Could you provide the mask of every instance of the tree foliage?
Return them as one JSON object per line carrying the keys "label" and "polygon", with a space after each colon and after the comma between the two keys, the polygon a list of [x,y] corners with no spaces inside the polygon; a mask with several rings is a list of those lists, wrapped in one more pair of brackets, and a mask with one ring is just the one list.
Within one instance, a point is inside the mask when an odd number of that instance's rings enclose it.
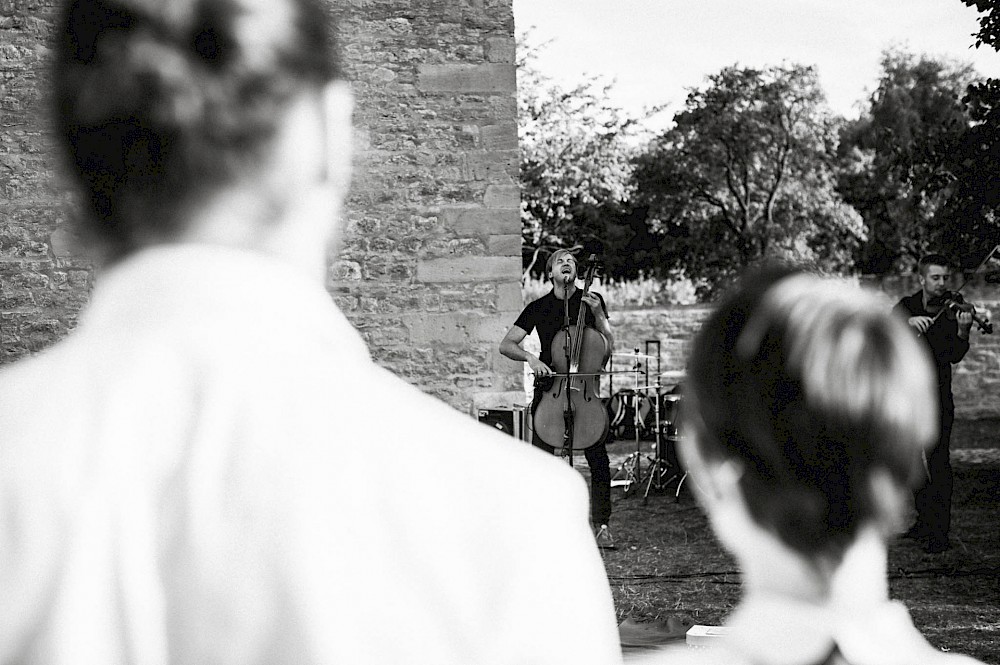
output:
{"label": "tree foliage", "polygon": [[717,283],[761,259],[779,257],[805,262],[830,270],[842,270],[849,266],[853,249],[866,235],[861,219],[836,193],[834,169],[837,121],[828,111],[813,68],[798,66],[778,66],[762,69],[729,67],[712,76],[704,88],[691,91],[672,128],[660,135],[636,160],[635,181],[637,203],[649,209],[649,225],[666,240],[660,259],[665,267],[684,269],[689,276]]}
{"label": "tree foliage", "polygon": [[638,121],[607,102],[609,85],[592,78],[567,91],[540,74],[534,64],[536,50],[524,45],[524,54],[519,61],[518,112],[521,155],[520,180],[522,191],[522,231],[525,272],[538,274],[543,270],[545,257],[557,248],[601,245],[615,253],[633,238],[629,230],[630,173],[633,149],[630,140],[639,130]]}
{"label": "tree foliage", "polygon": [[867,109],[858,120],[848,123],[842,131],[839,150],[842,160],[838,188],[845,200],[857,209],[864,218],[869,234],[859,253],[858,266],[862,272],[874,274],[911,270],[920,256],[943,245],[949,233],[946,211],[954,182],[952,155],[960,138],[969,126],[969,116],[961,99],[965,89],[975,78],[972,66],[891,49],[883,52],[881,77]]}
{"label": "tree foliage", "polygon": [[[859,120],[845,121],[828,111],[814,68],[796,65],[755,68],[728,67],[711,76],[701,88],[692,89],[670,128],[653,138],[643,137],[642,120],[618,110],[608,100],[611,86],[593,79],[566,90],[540,74],[522,35],[518,101],[521,152],[522,224],[525,274],[541,274],[547,255],[560,246],[602,250],[609,278],[648,276],[689,279],[706,286],[703,296],[747,266],[767,258],[785,258],[826,271],[883,273],[905,271],[927,250],[944,249],[971,267],[1000,239],[1000,80],[978,81],[970,66],[889,49],[883,55],[881,78]],[[960,0],[982,12],[976,45],[1000,50],[1000,1]]]}
{"label": "tree foliage", "polygon": [[[1000,243],[1000,180],[996,177],[1000,170],[1000,80],[990,78],[975,82],[969,86],[963,99],[972,122],[959,139],[948,160],[952,178],[947,216],[948,235],[944,246],[967,267],[973,267],[994,247]],[[1000,5],[994,0],[961,0],[966,6],[975,7],[980,13],[979,19],[980,29],[975,36],[976,48],[985,46],[1000,52]]]}

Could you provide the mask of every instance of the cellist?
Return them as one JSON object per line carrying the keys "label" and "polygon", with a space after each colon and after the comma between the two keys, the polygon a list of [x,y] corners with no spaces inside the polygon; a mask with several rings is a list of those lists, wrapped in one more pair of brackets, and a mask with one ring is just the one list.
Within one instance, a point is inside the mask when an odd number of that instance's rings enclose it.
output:
{"label": "cellist", "polygon": [[[527,362],[534,374],[534,395],[531,408],[533,414],[546,390],[551,386],[553,353],[562,353],[562,349],[552,349],[552,341],[565,322],[565,302],[568,298],[570,326],[576,322],[581,306],[586,304],[585,323],[606,336],[609,348],[613,348],[614,340],[605,302],[600,294],[591,291],[585,295],[576,285],[578,274],[577,260],[569,250],[561,249],[551,254],[546,265],[546,275],[552,282],[552,291],[530,303],[525,307],[500,343],[499,352],[512,360]],[[615,549],[614,541],[608,526],[611,515],[611,473],[605,438],[584,451],[591,475],[591,518],[598,546],[605,549]],[[522,342],[533,330],[537,331],[541,346],[540,355],[536,356],[523,348]],[[543,441],[534,431],[531,444],[554,455],[556,449]]]}

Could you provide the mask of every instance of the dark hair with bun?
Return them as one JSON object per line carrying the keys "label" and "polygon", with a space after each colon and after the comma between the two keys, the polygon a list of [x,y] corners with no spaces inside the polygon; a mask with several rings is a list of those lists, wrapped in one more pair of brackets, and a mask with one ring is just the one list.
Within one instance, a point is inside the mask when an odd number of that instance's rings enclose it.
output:
{"label": "dark hair with bun", "polygon": [[863,526],[876,525],[885,536],[900,527],[897,504],[887,504],[872,480],[879,473],[901,492],[918,478],[921,447],[929,444],[935,432],[935,385],[929,360],[905,324],[897,320],[876,296],[843,280],[833,280],[786,268],[767,268],[750,274],[722,301],[694,340],[688,371],[687,423],[696,434],[692,440],[706,460],[734,460],[741,470],[740,488],[753,521],[811,560],[837,562]]}
{"label": "dark hair with bun", "polygon": [[331,22],[319,0],[73,0],[65,8],[57,35],[54,77],[57,128],[68,149],[72,171],[88,194],[93,230],[114,256],[127,253],[145,235],[170,236],[182,227],[185,210],[253,164],[266,150],[282,118],[282,111],[296,93],[341,77]]}

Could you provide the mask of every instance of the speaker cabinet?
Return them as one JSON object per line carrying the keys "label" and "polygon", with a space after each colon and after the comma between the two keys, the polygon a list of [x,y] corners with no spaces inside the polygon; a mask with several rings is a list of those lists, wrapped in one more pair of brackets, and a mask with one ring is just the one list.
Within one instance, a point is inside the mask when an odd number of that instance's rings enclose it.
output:
{"label": "speaker cabinet", "polygon": [[527,440],[526,409],[522,406],[515,406],[511,408],[483,409],[478,410],[478,421],[520,440]]}

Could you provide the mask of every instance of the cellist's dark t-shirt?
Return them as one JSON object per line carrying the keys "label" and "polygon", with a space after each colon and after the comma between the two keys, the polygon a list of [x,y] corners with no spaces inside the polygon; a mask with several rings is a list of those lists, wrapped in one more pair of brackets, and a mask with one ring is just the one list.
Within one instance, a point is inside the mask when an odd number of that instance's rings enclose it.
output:
{"label": "cellist's dark t-shirt", "polygon": [[[548,366],[552,367],[552,342],[557,332],[564,326],[564,303],[551,291],[545,295],[527,305],[513,324],[529,334],[536,329],[541,345],[540,360]],[[569,300],[569,319],[571,327],[576,325],[582,300],[582,290],[577,288]],[[592,311],[587,306],[585,314],[585,325],[596,326],[596,321]],[[600,301],[606,317],[607,308],[602,296],[592,291]]]}

